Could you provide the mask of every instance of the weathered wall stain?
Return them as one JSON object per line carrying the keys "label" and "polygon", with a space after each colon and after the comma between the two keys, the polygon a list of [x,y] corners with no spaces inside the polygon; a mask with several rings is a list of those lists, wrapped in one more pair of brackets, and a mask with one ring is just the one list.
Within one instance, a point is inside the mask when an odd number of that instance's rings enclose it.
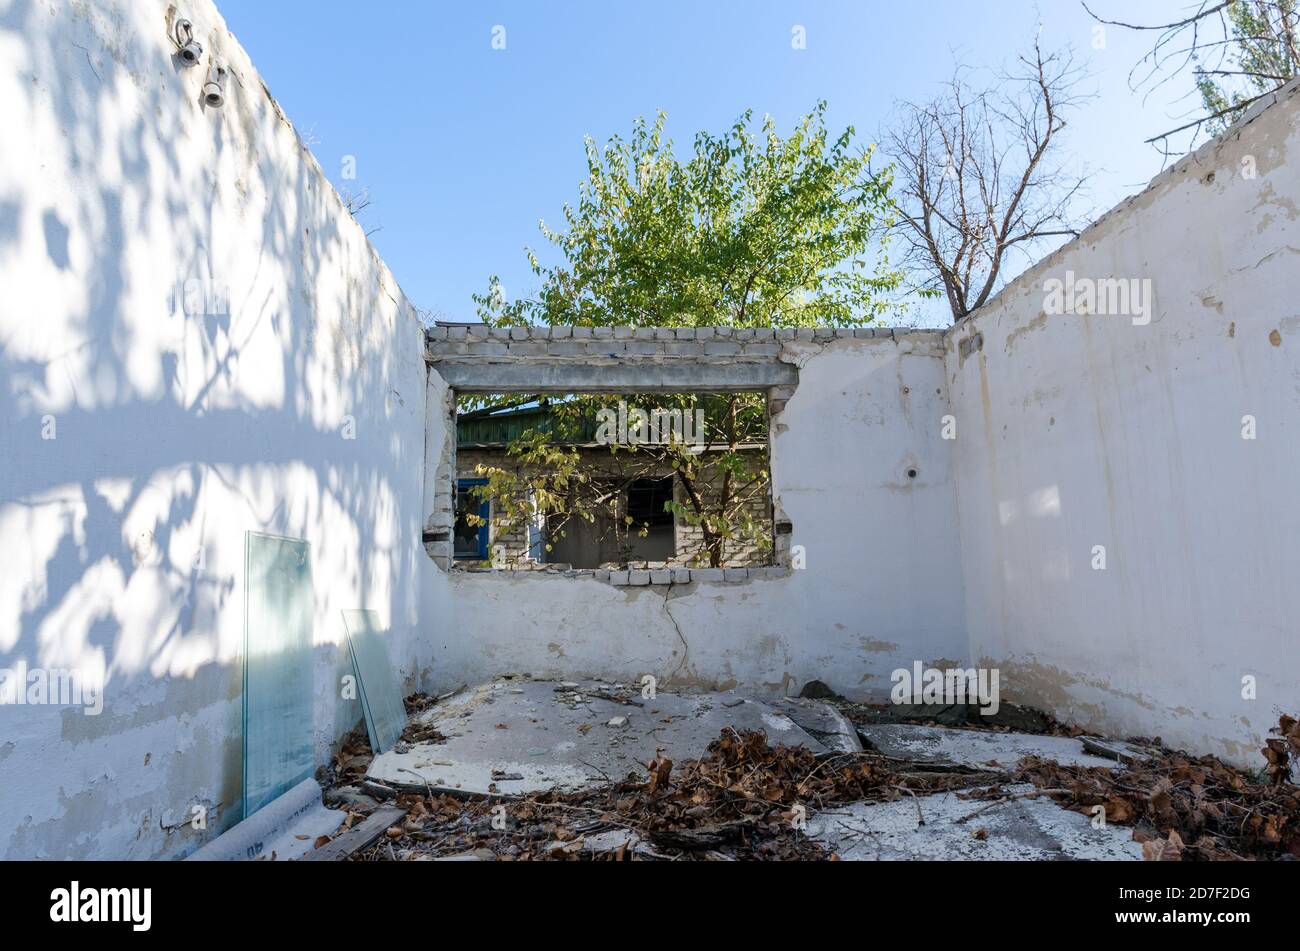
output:
{"label": "weathered wall stain", "polygon": [[[1300,629],[1300,597],[1294,584],[1300,516],[1290,483],[1300,464],[1300,442],[1288,437],[1300,424],[1296,367],[1279,358],[1295,313],[1295,208],[1300,206],[1300,82],[1292,82],[1235,128],[1159,175],[1151,185],[1021,276],[958,328],[985,336],[984,353],[1017,358],[975,365],[949,350],[948,369],[954,413],[984,422],[980,438],[957,441],[955,448],[968,628],[972,654],[1002,668],[1008,695],[1109,733],[1159,735],[1172,744],[1258,766],[1258,748],[1277,711],[1295,704],[1293,671],[1300,668],[1300,644],[1287,633]],[[1093,278],[1127,275],[1151,280],[1157,305],[1149,325],[1115,317],[1043,319],[1037,287],[1069,270]],[[1037,513],[1033,502],[1047,489],[1058,504]],[[1260,701],[1244,700],[1244,683],[1255,682]],[[1246,157],[1254,161],[1258,177],[1240,174]],[[1259,422],[1254,439],[1244,417]]]}

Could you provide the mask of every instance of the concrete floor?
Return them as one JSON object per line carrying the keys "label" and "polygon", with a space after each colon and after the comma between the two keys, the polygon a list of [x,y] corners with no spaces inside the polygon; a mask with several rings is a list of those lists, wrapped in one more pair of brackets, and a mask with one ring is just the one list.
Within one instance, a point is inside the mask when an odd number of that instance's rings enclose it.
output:
{"label": "concrete floor", "polygon": [[[915,860],[1115,860],[1143,860],[1142,845],[1132,839],[1132,828],[1117,826],[1094,828],[1088,816],[1064,809],[1045,797],[1015,799],[990,807],[990,801],[961,799],[953,792],[880,803],[859,803],[811,816],[806,833],[845,860],[868,861]],[[1032,786],[1006,786],[1008,793],[1030,793]]]}
{"label": "concrete floor", "polygon": [[[644,778],[648,761],[663,755],[675,762],[702,757],[724,728],[764,731],[774,745],[804,746],[818,753],[844,750],[858,744],[852,726],[827,705],[813,701],[780,702],[780,707],[734,693],[681,693],[659,690],[653,700],[641,698],[640,687],[587,681],[562,684],[550,681],[500,680],[464,690],[417,717],[446,736],[446,742],[402,746],[374,758],[368,777],[398,788],[470,794],[522,795],[550,789],[573,791],[632,776]],[[596,691],[626,696],[630,702],[621,703],[592,696]]]}
{"label": "concrete floor", "polygon": [[[1064,765],[1113,768],[1116,761],[1087,753],[1080,739],[1070,737],[937,727],[909,724],[866,724],[858,726],[859,734],[877,751],[885,755],[908,761],[953,764],[977,769],[1013,767],[1022,757],[1032,755]],[[1127,744],[1108,742],[1110,746],[1140,758],[1140,752]]]}
{"label": "concrete floor", "polygon": [[[373,760],[367,777],[402,790],[505,796],[525,795],[546,790],[577,791],[631,776],[644,779],[648,761],[661,756],[677,762],[706,756],[708,746],[726,728],[764,731],[773,745],[804,746],[817,753],[859,752],[864,744],[885,755],[914,763],[964,766],[982,770],[1010,769],[1024,756],[1033,755],[1065,764],[1114,768],[1116,760],[1090,755],[1075,738],[897,724],[851,725],[832,705],[812,700],[756,698],[735,693],[682,693],[660,690],[653,699],[643,698],[635,685],[502,679],[459,691],[414,718],[445,735],[445,742],[403,744]],[[975,860],[1142,859],[1141,848],[1126,827],[1095,828],[1086,816],[1063,809],[1046,797],[1015,798],[996,805],[947,792],[877,803],[858,803],[810,815],[807,834],[847,860],[944,859]],[[1032,792],[1032,786],[1012,787],[1011,792]],[[1111,743],[1112,747],[1136,753],[1130,746]]]}

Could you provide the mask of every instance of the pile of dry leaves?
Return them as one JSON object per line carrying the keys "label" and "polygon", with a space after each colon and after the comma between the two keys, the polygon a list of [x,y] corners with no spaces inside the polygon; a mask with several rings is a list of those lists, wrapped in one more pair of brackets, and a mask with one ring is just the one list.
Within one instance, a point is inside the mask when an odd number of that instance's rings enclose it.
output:
{"label": "pile of dry leaves", "polygon": [[[426,859],[471,853],[500,860],[751,859],[822,859],[831,857],[801,831],[802,820],[814,812],[853,802],[892,800],[944,790],[961,790],[974,799],[1011,800],[1026,794],[1007,791],[1010,784],[1033,784],[1036,793],[1093,818],[1103,809],[1108,822],[1131,827],[1149,859],[1214,860],[1300,858],[1300,790],[1291,779],[1293,766],[1300,764],[1300,723],[1283,716],[1263,752],[1267,767],[1253,775],[1209,756],[1196,758],[1148,740],[1143,760],[1122,759],[1117,769],[1079,767],[1028,757],[1009,772],[936,771],[936,767],[893,760],[868,752],[817,757],[806,748],[771,746],[763,733],[724,730],[703,759],[676,764],[662,758],[649,762],[645,775],[574,793],[547,792],[511,801],[434,794],[397,796],[396,803],[408,813],[379,843],[352,856],[354,860]],[[330,786],[361,782],[371,757],[363,729],[348,736],[329,770]]]}
{"label": "pile of dry leaves", "polygon": [[[363,723],[344,736],[329,765],[317,771],[316,778],[325,787],[355,786],[363,783],[367,772],[374,758],[367,731]],[[437,729],[422,722],[418,718],[410,717],[398,744],[399,748],[415,743],[442,742],[446,738]],[[432,698],[423,706],[418,705],[426,695],[418,694],[407,698],[405,702],[409,714],[426,708],[436,701]]]}
{"label": "pile of dry leaves", "polygon": [[[1148,860],[1222,860],[1300,858],[1300,788],[1289,781],[1293,764],[1300,763],[1300,722],[1284,715],[1263,750],[1267,765],[1262,773],[1252,774],[1227,765],[1212,756],[1195,758],[1185,753],[1159,749],[1141,761],[1124,761],[1119,769],[1069,767],[1028,756],[1012,774],[1012,781],[1032,783],[1062,805],[1094,817],[1101,806],[1109,823],[1134,826],[1134,838],[1142,842]],[[996,789],[980,796],[999,794]]]}
{"label": "pile of dry leaves", "polygon": [[727,730],[709,746],[709,757],[677,766],[665,758],[649,762],[646,776],[579,793],[544,793],[511,802],[503,814],[493,815],[497,801],[468,801],[447,796],[402,796],[397,802],[409,810],[406,823],[389,831],[387,840],[359,855],[359,859],[422,858],[484,849],[505,860],[619,860],[631,858],[778,859],[822,859],[828,855],[799,830],[809,811],[860,800],[885,800],[969,784],[974,778],[952,774],[898,773],[869,754],[847,754],[819,759],[805,748],[772,747],[763,733]]}
{"label": "pile of dry leaves", "polygon": [[364,724],[344,736],[330,764],[318,771],[316,779],[325,787],[351,785],[362,782],[371,764],[373,756]]}

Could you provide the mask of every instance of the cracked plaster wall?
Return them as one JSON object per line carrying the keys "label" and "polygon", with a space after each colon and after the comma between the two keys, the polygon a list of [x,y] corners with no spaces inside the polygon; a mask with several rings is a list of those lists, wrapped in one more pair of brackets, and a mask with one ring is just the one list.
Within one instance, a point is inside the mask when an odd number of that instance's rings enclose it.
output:
{"label": "cracked plaster wall", "polygon": [[[672,363],[686,361],[699,380],[767,373],[772,363],[799,370],[797,383],[771,389],[773,498],[790,534],[777,536],[779,556],[788,564],[791,547],[801,545],[807,557],[805,569],[767,569],[738,581],[710,580],[636,586],[612,585],[591,574],[574,577],[527,572],[446,573],[451,596],[439,625],[452,638],[437,673],[451,685],[509,671],[563,677],[593,676],[634,681],[649,673],[663,684],[754,687],[778,693],[795,693],[806,681],[819,678],[850,697],[887,696],[890,672],[917,659],[938,661],[966,656],[962,590],[949,446],[937,437],[947,403],[940,334],[930,331],[875,330],[734,331],[724,328],[627,330],[573,341],[571,328],[496,331],[478,329],[430,339],[430,359],[460,358],[485,366],[511,362],[538,367],[606,360],[636,370],[641,386],[673,378]],[[427,401],[431,409],[426,464],[427,527],[450,526],[450,482],[454,464],[449,391],[435,361]]]}
{"label": "cracked plaster wall", "polygon": [[[435,357],[493,362],[610,357],[608,362],[732,359],[795,361],[801,369],[797,390],[781,389],[774,404],[774,495],[810,555],[809,571],[733,586],[711,584],[608,591],[595,579],[452,577],[453,613],[496,670],[514,669],[626,676],[671,668],[693,682],[793,689],[814,675],[850,695],[882,695],[890,671],[915,659],[972,662],[1001,668],[1004,695],[1105,732],[1160,735],[1172,743],[1252,765],[1268,728],[1300,702],[1300,587],[1295,585],[1300,517],[1293,484],[1300,467],[1300,372],[1295,355],[1300,238],[1299,86],[1294,82],[1230,131],[1186,158],[1010,285],[985,308],[943,335],[944,379],[929,385],[931,363],[900,354],[908,335],[900,331],[792,331],[728,341],[725,331],[619,330],[604,340],[543,342],[521,330],[431,343]],[[1150,281],[1155,307],[1147,326],[1123,317],[1046,316],[1044,281],[1070,271],[1080,278]],[[910,485],[897,471],[910,452],[922,461],[920,485]],[[958,438],[941,442],[939,419],[952,413]],[[823,518],[827,500],[856,518]],[[1258,438],[1242,439],[1245,416],[1253,418]],[[1106,569],[1093,570],[1098,545],[1105,547]],[[431,483],[426,489],[426,512],[439,504]],[[819,549],[837,563],[815,562]]]}

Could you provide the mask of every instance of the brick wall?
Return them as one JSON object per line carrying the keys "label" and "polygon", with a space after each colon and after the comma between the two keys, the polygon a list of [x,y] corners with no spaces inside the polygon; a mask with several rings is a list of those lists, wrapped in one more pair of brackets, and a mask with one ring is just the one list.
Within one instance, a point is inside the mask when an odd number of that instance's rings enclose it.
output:
{"label": "brick wall", "polygon": [[892,328],[752,328],[706,327],[678,328],[589,327],[577,326],[492,328],[479,324],[434,326],[427,333],[427,357],[431,362],[468,357],[524,358],[643,357],[656,358],[709,357],[768,362],[781,355],[783,343],[824,342],[847,338],[892,338],[896,335],[926,333]]}

